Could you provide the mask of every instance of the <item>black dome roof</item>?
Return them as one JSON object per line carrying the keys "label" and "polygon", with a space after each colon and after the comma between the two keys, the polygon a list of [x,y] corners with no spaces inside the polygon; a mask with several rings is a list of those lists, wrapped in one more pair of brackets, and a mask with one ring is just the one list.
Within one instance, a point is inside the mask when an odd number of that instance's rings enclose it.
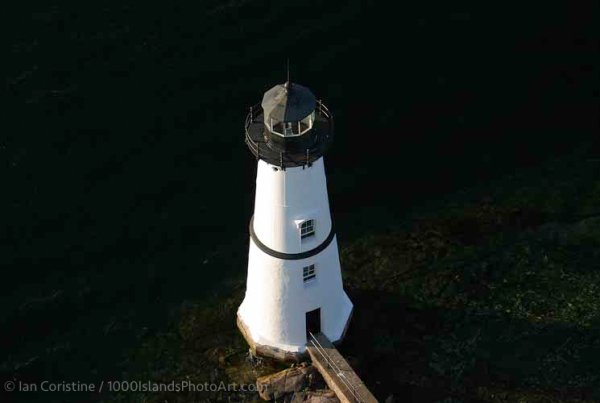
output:
{"label": "black dome roof", "polygon": [[276,85],[265,93],[261,105],[264,111],[264,115],[267,119],[271,118],[274,120],[282,122],[294,122],[302,120],[315,110],[316,103],[316,99],[313,93],[308,88],[298,84],[287,82],[288,83]]}

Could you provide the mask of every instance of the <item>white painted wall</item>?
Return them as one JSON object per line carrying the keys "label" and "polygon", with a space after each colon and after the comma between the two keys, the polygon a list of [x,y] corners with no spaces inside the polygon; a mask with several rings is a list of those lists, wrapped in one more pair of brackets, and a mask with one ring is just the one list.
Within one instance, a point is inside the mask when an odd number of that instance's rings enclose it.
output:
{"label": "white painted wall", "polygon": [[[282,260],[271,257],[260,250],[251,240],[246,294],[243,302],[239,309],[239,314],[251,333],[252,339],[257,343],[295,352],[303,352],[306,341],[305,312],[321,308],[321,331],[332,341],[340,339],[352,309],[352,304],[343,289],[338,253],[337,242],[335,238],[329,247],[316,256],[303,260]],[[316,278],[306,283],[303,280],[302,268],[311,264],[316,264]]]}
{"label": "white painted wall", "polygon": [[[337,241],[335,237],[327,248],[311,258],[299,260],[285,260],[274,258],[261,250],[250,240],[247,286],[245,298],[238,312],[255,342],[293,352],[303,352],[306,344],[306,334],[305,313],[317,308],[321,308],[321,330],[332,342],[340,339],[352,310],[352,304],[343,289]],[[278,170],[261,160],[258,164],[254,226],[255,233],[262,243],[279,252],[296,253],[309,250],[322,243],[330,232],[331,224],[323,161],[322,157],[309,168],[289,168],[284,171]],[[300,240],[300,233],[295,220],[315,218],[316,234],[306,242]],[[304,283],[302,268],[315,263],[316,278]]]}
{"label": "white painted wall", "polygon": [[[254,222],[254,230],[259,240],[271,249],[285,253],[298,253],[312,249],[322,243],[329,234],[331,227],[331,222],[323,157],[314,162],[310,168],[295,167],[282,170],[259,159],[257,171]],[[315,236],[301,240],[299,229],[295,221],[310,218],[315,219]]]}

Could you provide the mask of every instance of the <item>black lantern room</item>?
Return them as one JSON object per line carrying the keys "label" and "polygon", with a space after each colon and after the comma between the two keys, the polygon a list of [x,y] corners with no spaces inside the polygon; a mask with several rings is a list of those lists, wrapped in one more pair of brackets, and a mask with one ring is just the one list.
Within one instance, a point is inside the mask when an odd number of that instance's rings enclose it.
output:
{"label": "black lantern room", "polygon": [[245,125],[246,135],[246,142],[257,159],[261,159],[268,163],[283,168],[309,165],[314,161],[322,156],[332,141],[333,135],[333,120],[329,111],[321,101],[316,99],[312,92],[306,87],[289,81],[284,84],[278,84],[266,92],[260,105],[256,105],[250,109]]}

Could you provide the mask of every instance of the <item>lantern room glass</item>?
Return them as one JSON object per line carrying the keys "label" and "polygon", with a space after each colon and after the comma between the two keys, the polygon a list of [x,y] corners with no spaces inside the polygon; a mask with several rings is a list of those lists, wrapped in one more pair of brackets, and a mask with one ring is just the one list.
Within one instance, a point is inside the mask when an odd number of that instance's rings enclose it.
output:
{"label": "lantern room glass", "polygon": [[282,137],[293,137],[302,135],[312,129],[315,119],[315,112],[313,112],[300,121],[290,122],[281,122],[270,118],[267,127],[269,130],[271,132]]}

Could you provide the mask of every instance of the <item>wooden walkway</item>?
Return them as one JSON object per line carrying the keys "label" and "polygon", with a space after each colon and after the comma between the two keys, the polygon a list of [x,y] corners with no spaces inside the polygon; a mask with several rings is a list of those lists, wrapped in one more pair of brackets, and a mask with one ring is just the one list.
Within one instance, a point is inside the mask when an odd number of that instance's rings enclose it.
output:
{"label": "wooden walkway", "polygon": [[372,403],[377,401],[347,362],[325,335],[321,333],[309,335],[311,340],[307,343],[307,350],[312,360],[313,364],[319,371],[328,385],[336,394],[339,399],[342,403],[355,403],[359,402]]}

